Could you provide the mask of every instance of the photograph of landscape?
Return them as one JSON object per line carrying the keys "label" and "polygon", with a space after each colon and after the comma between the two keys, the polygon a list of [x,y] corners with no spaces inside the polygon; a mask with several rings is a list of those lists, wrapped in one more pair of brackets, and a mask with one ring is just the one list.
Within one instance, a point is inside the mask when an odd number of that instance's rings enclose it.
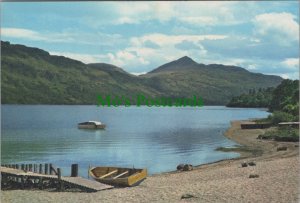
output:
{"label": "photograph of landscape", "polygon": [[5,1],[1,4],[1,203],[83,202],[87,203],[114,202],[190,202],[241,203],[245,202],[296,203],[300,201],[299,190],[299,1],[83,1],[13,2]]}

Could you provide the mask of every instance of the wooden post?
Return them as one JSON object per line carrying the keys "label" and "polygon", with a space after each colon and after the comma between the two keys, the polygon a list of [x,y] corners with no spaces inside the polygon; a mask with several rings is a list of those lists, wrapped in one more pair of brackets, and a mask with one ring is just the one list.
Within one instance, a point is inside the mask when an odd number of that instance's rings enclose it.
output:
{"label": "wooden post", "polygon": [[[41,189],[42,191],[43,187],[43,181],[42,177],[39,177],[39,187],[38,185],[39,189]],[[41,164],[40,165],[41,167]]]}
{"label": "wooden post", "polygon": [[59,168],[57,168],[58,183],[58,188],[56,188],[60,191],[63,191],[64,190],[63,185],[63,181],[61,179],[61,169]]}
{"label": "wooden post", "polygon": [[91,165],[89,165],[88,172],[88,180],[90,177],[90,173],[89,172],[91,168]]}
{"label": "wooden post", "polygon": [[33,171],[32,168],[32,164],[29,164],[29,171],[33,172],[31,171]]}
{"label": "wooden post", "polygon": [[21,179],[21,189],[25,189],[25,183],[24,176],[22,176]]}
{"label": "wooden post", "polygon": [[45,164],[45,174],[48,174],[48,164]]}
{"label": "wooden post", "polygon": [[[34,173],[37,173],[37,168],[38,170],[37,164],[35,164],[33,165],[34,171]],[[34,179],[34,183],[37,183],[38,181],[38,179]]]}
{"label": "wooden post", "polygon": [[61,169],[59,168],[57,168],[57,173],[59,174],[57,174],[59,181],[61,178]]}
{"label": "wooden post", "polygon": [[21,170],[25,170],[25,165],[23,164],[21,164]]}
{"label": "wooden post", "polygon": [[16,169],[19,169],[19,164],[16,164]]}
{"label": "wooden post", "polygon": [[52,164],[49,165],[50,175],[53,175],[53,168]]}
{"label": "wooden post", "polygon": [[71,167],[71,177],[77,177],[78,175],[78,164],[72,164]]}
{"label": "wooden post", "polygon": [[39,173],[42,174],[43,172],[43,165],[41,163],[39,166]]}
{"label": "wooden post", "polygon": [[29,168],[27,163],[26,165],[25,163],[25,170],[28,171],[28,167]]}

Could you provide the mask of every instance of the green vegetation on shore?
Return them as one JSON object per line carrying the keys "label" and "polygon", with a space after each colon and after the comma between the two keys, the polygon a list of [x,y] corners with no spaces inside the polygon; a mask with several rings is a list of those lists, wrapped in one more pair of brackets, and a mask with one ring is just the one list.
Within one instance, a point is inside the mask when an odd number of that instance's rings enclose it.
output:
{"label": "green vegetation on shore", "polygon": [[260,121],[267,121],[273,124],[278,124],[279,122],[299,121],[299,80],[294,80],[284,79],[282,83],[275,88],[270,88],[263,90],[258,90],[257,92],[254,90],[249,90],[249,94],[243,94],[237,97],[233,97],[227,106],[232,107],[267,107],[272,114],[267,119],[259,120]]}
{"label": "green vegetation on shore", "polygon": [[267,131],[267,132],[263,134],[258,136],[258,139],[263,139],[279,141],[294,142],[298,142],[299,140],[299,129],[297,129],[289,127],[280,127],[282,128],[275,129],[271,131]]}
{"label": "green vegetation on shore", "polygon": [[[257,123],[270,123],[274,126],[281,122],[295,122],[299,121],[299,80],[292,80],[286,79],[279,85],[274,89],[269,88],[269,89],[256,92],[252,89],[248,94],[244,94],[234,98],[229,102],[228,106],[233,107],[267,107],[271,113],[267,118],[256,120]],[[299,129],[293,129],[295,128],[284,126],[286,127],[277,127],[271,131],[269,131],[262,135],[257,138],[261,139],[272,139],[278,141],[299,141]]]}
{"label": "green vegetation on shore", "polygon": [[269,107],[271,104],[272,99],[273,95],[273,92],[275,88],[269,87],[271,88],[261,89],[261,88],[257,90],[251,88],[247,94],[243,94],[239,96],[235,97],[233,97],[229,103],[226,105],[229,107],[246,107],[250,108],[263,107]]}
{"label": "green vegetation on shore", "polygon": [[242,68],[234,66],[227,66],[215,64],[207,65],[197,63],[188,57],[183,57],[177,60],[163,65],[144,75],[138,76],[133,75],[126,72],[120,68],[113,65],[101,63],[93,64],[87,64],[61,56],[54,56],[43,50],[36,48],[32,48],[21,45],[15,45],[1,41],[1,63],[2,68],[1,73],[1,88],[2,92],[1,99],[2,104],[97,104],[97,96],[100,95],[124,96],[132,98],[139,94],[146,96],[144,97],[159,98],[163,97],[172,98],[188,98],[194,95],[203,98],[204,105],[225,105],[233,97],[246,92],[250,89],[255,89],[273,87],[277,86],[283,80],[280,77],[260,74],[256,73],[252,73]]}

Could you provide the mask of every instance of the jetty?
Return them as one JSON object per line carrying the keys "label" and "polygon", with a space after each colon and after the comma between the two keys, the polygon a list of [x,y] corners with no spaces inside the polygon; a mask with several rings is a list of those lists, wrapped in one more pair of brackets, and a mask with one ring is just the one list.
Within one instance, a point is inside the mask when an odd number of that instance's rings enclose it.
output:
{"label": "jetty", "polygon": [[112,189],[114,187],[109,185],[101,183],[91,180],[80,177],[78,177],[78,164],[73,164],[71,167],[71,176],[62,176],[60,168],[55,169],[52,164],[21,164],[23,165],[15,164],[1,166],[1,190],[14,189],[33,189],[35,188],[43,190],[44,189],[54,189],[57,191],[71,191],[78,190],[88,192],[95,192],[108,189]]}
{"label": "jetty", "polygon": [[243,121],[241,124],[241,129],[263,129],[271,127],[271,124],[269,123],[258,123],[251,121]]}

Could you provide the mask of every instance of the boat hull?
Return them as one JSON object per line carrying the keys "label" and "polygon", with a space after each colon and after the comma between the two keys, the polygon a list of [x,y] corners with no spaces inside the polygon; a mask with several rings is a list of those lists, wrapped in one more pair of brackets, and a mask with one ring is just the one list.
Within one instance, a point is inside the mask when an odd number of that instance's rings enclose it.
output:
{"label": "boat hull", "polygon": [[81,129],[105,129],[106,126],[104,124],[98,125],[82,125],[78,124],[78,128]]}
{"label": "boat hull", "polygon": [[[90,176],[94,178],[96,181],[107,184],[115,186],[123,186],[128,187],[135,186],[141,183],[147,176],[147,170],[145,169],[131,169],[127,168],[107,167],[94,167],[89,170],[89,172]],[[102,177],[105,176],[107,177]]]}

